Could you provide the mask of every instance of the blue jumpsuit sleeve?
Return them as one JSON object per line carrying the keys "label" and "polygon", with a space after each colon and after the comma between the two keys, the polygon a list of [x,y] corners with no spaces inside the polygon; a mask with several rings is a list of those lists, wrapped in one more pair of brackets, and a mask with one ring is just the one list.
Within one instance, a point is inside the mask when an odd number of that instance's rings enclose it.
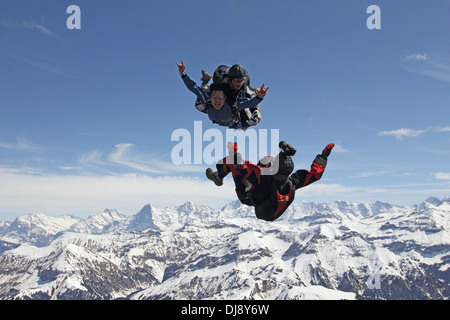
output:
{"label": "blue jumpsuit sleeve", "polygon": [[209,99],[208,95],[206,93],[203,88],[199,87],[187,74],[186,76],[182,77],[182,79],[188,89],[192,92],[204,103],[206,103]]}
{"label": "blue jumpsuit sleeve", "polygon": [[243,98],[238,101],[236,105],[238,110],[243,110],[247,108],[254,108],[264,99],[260,99],[257,94],[254,97],[250,98]]}

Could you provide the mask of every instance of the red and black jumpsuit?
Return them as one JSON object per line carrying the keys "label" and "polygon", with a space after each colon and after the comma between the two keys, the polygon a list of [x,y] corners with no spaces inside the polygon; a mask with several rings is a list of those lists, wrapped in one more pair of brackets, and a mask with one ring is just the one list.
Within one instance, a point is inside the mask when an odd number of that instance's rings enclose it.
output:
{"label": "red and black jumpsuit", "polygon": [[294,168],[292,158],[280,152],[278,156],[278,171],[272,175],[261,175],[261,167],[271,166],[269,165],[262,165],[262,160],[256,165],[248,161],[243,161],[239,159],[239,152],[227,157],[218,162],[216,166],[219,178],[223,178],[231,172],[236,186],[236,193],[240,201],[244,204],[254,206],[257,218],[268,221],[273,221],[279,218],[286,210],[293,201],[295,196],[295,190],[306,186],[321,179],[327,163],[327,156],[321,155],[317,155],[311,166],[311,170],[298,170],[291,174]]}

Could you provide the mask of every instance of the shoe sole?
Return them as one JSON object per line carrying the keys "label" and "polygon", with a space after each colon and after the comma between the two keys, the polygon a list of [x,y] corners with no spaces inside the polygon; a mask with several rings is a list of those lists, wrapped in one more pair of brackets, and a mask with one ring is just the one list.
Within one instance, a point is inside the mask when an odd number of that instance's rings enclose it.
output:
{"label": "shoe sole", "polygon": [[223,182],[220,182],[215,179],[215,173],[212,169],[208,168],[206,171],[206,175],[208,179],[212,181],[218,186],[224,185],[223,184]]}

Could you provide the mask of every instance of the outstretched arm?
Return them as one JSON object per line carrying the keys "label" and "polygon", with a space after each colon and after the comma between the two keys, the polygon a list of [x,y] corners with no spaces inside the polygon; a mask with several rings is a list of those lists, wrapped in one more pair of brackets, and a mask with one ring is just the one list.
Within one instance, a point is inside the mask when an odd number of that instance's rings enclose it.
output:
{"label": "outstretched arm", "polygon": [[207,94],[204,89],[199,86],[186,74],[185,69],[186,67],[182,59],[181,61],[181,65],[180,63],[176,63],[178,67],[178,69],[183,81],[188,89],[192,92],[199,98],[202,103],[206,103],[209,99],[208,95]]}
{"label": "outstretched arm", "polygon": [[264,83],[261,87],[256,89],[256,95],[255,95],[251,98],[242,98],[238,101],[236,105],[238,110],[242,110],[248,108],[254,108],[263,100],[266,95],[269,88],[270,87],[265,87]]}

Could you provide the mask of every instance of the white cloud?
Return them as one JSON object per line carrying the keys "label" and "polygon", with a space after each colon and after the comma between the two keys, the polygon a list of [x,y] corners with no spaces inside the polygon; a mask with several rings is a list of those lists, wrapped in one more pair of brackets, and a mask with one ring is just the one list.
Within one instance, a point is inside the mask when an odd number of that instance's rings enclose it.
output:
{"label": "white cloud", "polygon": [[44,23],[45,19],[43,18],[40,23],[35,21],[36,20],[28,20],[16,21],[3,17],[0,21],[0,25],[5,26],[3,27],[13,28],[24,29],[35,30],[39,32],[48,36],[52,36],[53,34],[50,29],[44,26]]}
{"label": "white cloud", "polygon": [[65,76],[72,77],[72,75],[62,70],[62,68],[56,66],[54,62],[44,61],[46,60],[41,59],[29,58],[17,56],[12,56],[12,58],[24,63],[35,68],[61,76]]}
{"label": "white cloud", "polygon": [[430,55],[426,53],[420,54],[422,53],[417,53],[415,54],[411,54],[407,55],[402,58],[403,61],[426,61],[430,59]]}
{"label": "white cloud", "polygon": [[13,169],[0,168],[0,212],[23,214],[27,213],[68,214],[80,215],[85,214],[94,214],[106,208],[113,208],[127,214],[135,214],[145,203],[151,203],[157,206],[164,206],[179,205],[189,200],[202,204],[209,205],[217,208],[235,199],[234,185],[230,177],[222,187],[217,187],[210,181],[205,178],[173,177],[166,176],[158,177],[152,177],[144,175],[126,174],[113,176],[109,175],[47,175],[31,174]]}
{"label": "white cloud", "polygon": [[80,156],[80,160],[79,160],[81,164],[104,164],[104,163],[101,159],[103,152],[99,150],[95,150],[88,153],[85,153]]}
{"label": "white cloud", "polygon": [[23,137],[19,137],[18,139],[17,137],[17,143],[6,143],[0,142],[0,148],[15,150],[24,151],[40,151],[44,150],[44,148],[40,146],[33,144],[29,142]]}
{"label": "white cloud", "polygon": [[25,28],[36,30],[46,35],[51,36],[52,34],[52,32],[47,28],[41,24],[31,21],[25,21],[21,23],[21,25],[24,29]]}
{"label": "white cloud", "polygon": [[165,173],[159,169],[155,166],[152,166],[150,160],[138,160],[135,156],[131,156],[131,150],[134,144],[128,143],[122,143],[116,145],[116,150],[109,154],[108,160],[114,163],[129,167],[143,172],[152,173],[156,173],[160,174]]}
{"label": "white cloud", "polygon": [[296,191],[296,197],[309,197],[330,196],[335,197],[335,199],[343,195],[351,193],[358,193],[361,191],[361,187],[355,187],[347,186],[339,184],[329,184],[321,182],[317,182],[317,183],[309,185]]}
{"label": "white cloud", "polygon": [[190,173],[195,172],[197,173],[204,172],[206,168],[200,165],[176,165],[171,162],[158,159],[156,156],[149,154],[137,154],[133,149],[134,145],[130,143],[121,143],[116,145],[116,150],[109,154],[107,158],[112,163],[122,165],[145,173],[166,174],[177,172],[181,172]]}
{"label": "white cloud", "polygon": [[440,172],[436,173],[435,174],[435,178],[441,180],[450,180],[450,173]]}
{"label": "white cloud", "polygon": [[[24,214],[30,212],[40,212],[48,214],[71,214],[85,216],[99,212],[106,208],[116,209],[125,214],[135,214],[145,203],[151,203],[159,207],[179,205],[189,200],[201,204],[219,208],[227,203],[236,199],[233,180],[229,176],[222,187],[217,187],[204,176],[204,167],[191,165],[176,166],[169,161],[163,161],[149,154],[140,153],[137,147],[130,143],[120,143],[111,151],[94,150],[79,156],[77,166],[62,164],[58,167],[61,171],[40,170],[31,167],[11,168],[0,167],[0,212],[7,213]],[[431,195],[439,196],[445,189],[430,189],[430,186],[355,186],[327,183],[326,179],[297,191],[297,201],[331,202],[340,199],[367,202],[378,200],[395,203],[402,201],[409,204],[418,203]],[[414,136],[408,129],[392,130],[389,135],[397,137]],[[391,174],[391,171],[362,172],[358,177],[368,177]],[[422,130],[412,130],[420,133],[429,131],[438,132],[449,132],[450,128],[445,126]],[[439,172],[435,174],[436,179],[450,180],[450,173]],[[16,144],[26,148],[29,144],[25,140]],[[337,146],[337,152],[348,152],[344,148]],[[187,177],[189,172],[198,172],[194,177]],[[179,171],[182,176],[174,176]]]}
{"label": "white cloud", "polygon": [[355,177],[360,178],[364,178],[376,176],[388,175],[392,175],[393,173],[393,171],[374,171],[372,172],[362,172],[355,176]]}
{"label": "white cloud", "polygon": [[[72,77],[74,76],[64,71],[65,67],[59,66],[57,60],[62,61],[52,54],[52,52],[47,50],[44,55],[34,50],[30,50],[14,44],[13,43],[12,37],[10,41],[13,45],[9,44],[7,40],[2,46],[3,51],[2,54],[11,59],[13,59],[19,62],[40,70],[58,75],[68,77]],[[33,20],[21,20],[23,21],[12,20],[4,17],[0,17],[0,26],[18,30],[28,33],[41,34],[55,40],[61,41],[61,38],[54,32],[45,26],[45,18],[40,19],[40,22]]]}
{"label": "white cloud", "polygon": [[423,134],[423,133],[427,133],[431,132],[438,133],[450,132],[450,127],[448,126],[444,126],[446,127],[434,127],[423,129],[418,129],[418,130],[403,128],[394,130],[378,132],[378,135],[387,136],[392,136],[399,140],[403,140],[406,137],[417,137]]}
{"label": "white cloud", "polygon": [[[146,175],[129,174],[113,175],[86,175],[42,174],[38,170],[30,168],[17,169],[0,167],[0,212],[12,214],[40,213],[51,214],[71,214],[85,217],[97,213],[106,208],[116,209],[120,212],[126,214],[136,214],[146,203],[151,203],[158,207],[177,206],[189,200],[199,204],[208,205],[217,209],[229,202],[236,200],[233,182],[231,176],[225,178],[224,185],[219,188],[203,176],[199,176],[194,178],[182,176],[167,176],[153,177]],[[372,202],[377,200],[399,204],[409,205],[419,203],[431,195],[438,196],[448,195],[449,190],[448,183],[429,185],[422,184],[389,186],[353,186],[336,183],[329,183],[325,180],[297,190],[296,201],[331,202],[339,199],[351,201]],[[450,180],[450,173],[439,172],[435,174],[436,179]],[[381,171],[375,174],[388,174]]]}
{"label": "white cloud", "polygon": [[436,79],[445,81],[450,83],[450,61],[445,57],[432,57],[426,53],[422,54],[418,53],[419,54],[412,54],[405,56],[401,58],[402,64],[402,68],[410,72],[422,75]]}
{"label": "white cloud", "polygon": [[343,153],[350,152],[350,150],[346,149],[341,146],[336,144],[335,147],[334,147],[332,152]]}
{"label": "white cloud", "polygon": [[427,131],[428,130],[416,130],[404,128],[403,128],[395,130],[378,132],[378,135],[387,136],[394,136],[396,139],[401,140],[406,137],[417,137]]}
{"label": "white cloud", "polygon": [[[450,195],[450,187],[448,183],[434,184],[387,185],[379,187],[377,186],[351,186],[339,184],[330,184],[319,181],[319,182],[296,191],[296,201],[328,202],[332,202],[336,200],[345,200],[353,202],[358,202],[369,203],[379,201],[408,206],[421,203],[427,198],[431,196],[442,197]],[[442,177],[446,177],[450,179],[450,174],[443,174]]]}
{"label": "white cloud", "polygon": [[436,128],[436,131],[439,132],[450,132],[450,127],[448,126],[444,127],[440,127]]}

